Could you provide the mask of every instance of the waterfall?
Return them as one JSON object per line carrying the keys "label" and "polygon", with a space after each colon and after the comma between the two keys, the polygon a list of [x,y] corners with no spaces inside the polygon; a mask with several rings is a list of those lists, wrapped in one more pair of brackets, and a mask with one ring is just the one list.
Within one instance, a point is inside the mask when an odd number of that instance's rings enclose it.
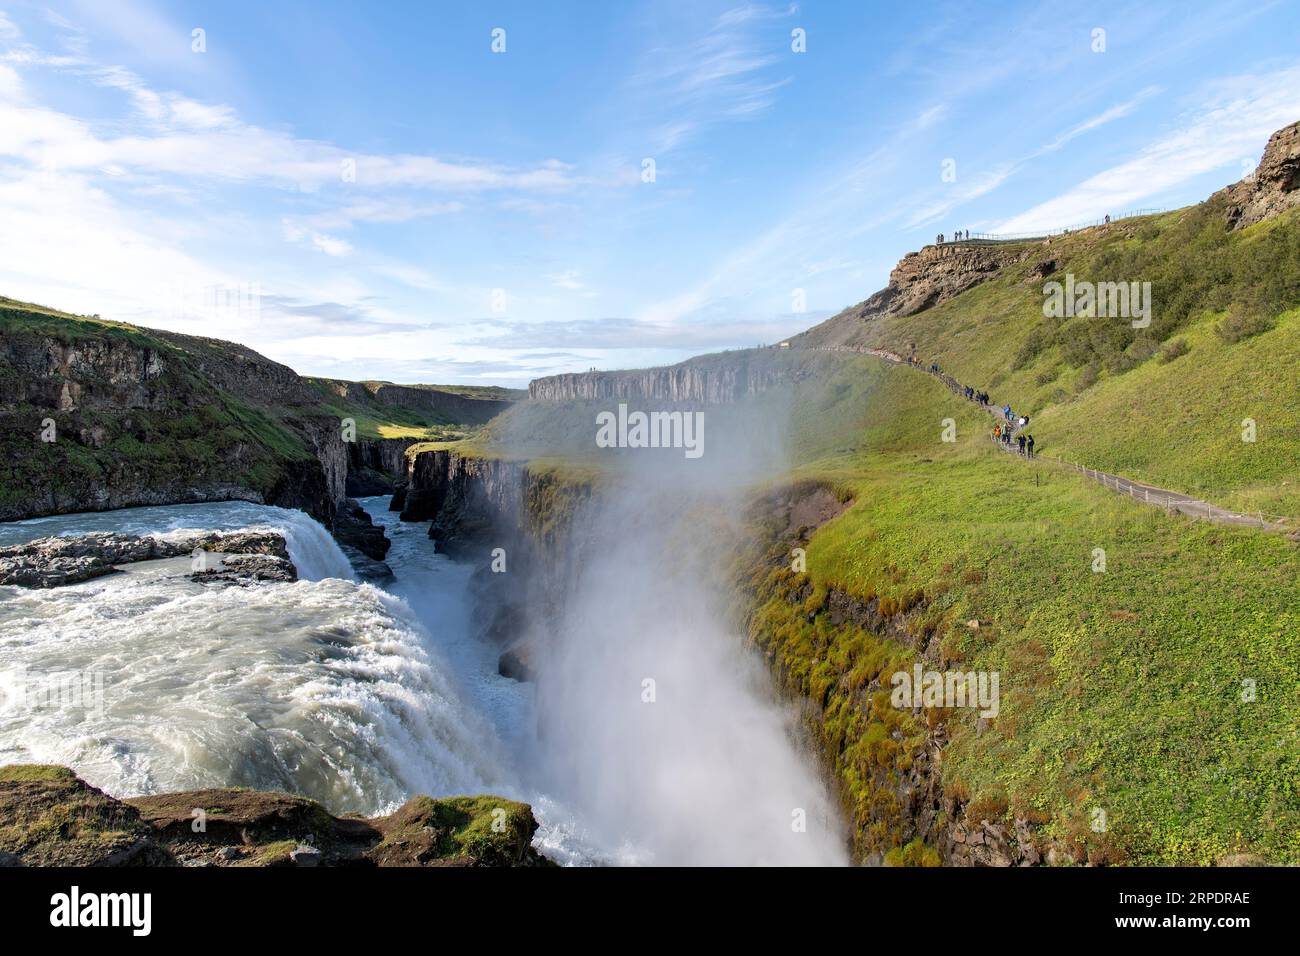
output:
{"label": "waterfall", "polygon": [[467,697],[462,679],[415,612],[400,597],[354,580],[345,557],[324,528],[303,513],[241,502],[144,508],[64,516],[0,525],[0,544],[95,530],[170,537],[210,531],[275,530],[284,534],[301,580],[290,584],[225,585],[190,581],[188,557],[126,564],[124,572],[46,591],[0,586],[0,763],[62,763],[114,796],[233,786],[296,792],[319,800],[334,813],[374,814],[390,811],[413,794],[515,793],[495,728]]}

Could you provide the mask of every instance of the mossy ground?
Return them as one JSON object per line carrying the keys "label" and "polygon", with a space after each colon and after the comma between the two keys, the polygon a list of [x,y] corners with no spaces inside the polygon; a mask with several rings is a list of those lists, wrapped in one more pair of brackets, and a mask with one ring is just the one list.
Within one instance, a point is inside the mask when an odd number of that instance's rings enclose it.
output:
{"label": "mossy ground", "polygon": [[23,782],[36,781],[60,784],[72,784],[76,779],[75,774],[68,768],[56,765],[21,764],[0,766],[0,782]]}
{"label": "mossy ground", "polygon": [[523,862],[531,856],[529,847],[536,825],[528,805],[492,796],[468,796],[437,799],[421,796],[411,800],[392,816],[383,821],[384,839],[373,851],[378,859],[416,857],[424,862],[439,859],[449,862],[471,862],[478,865],[508,865]]}
{"label": "mossy ground", "polygon": [[85,786],[68,768],[48,765],[8,765],[0,768],[0,852],[11,853],[37,865],[96,865],[132,854],[134,846],[149,832],[133,812],[100,793]]}

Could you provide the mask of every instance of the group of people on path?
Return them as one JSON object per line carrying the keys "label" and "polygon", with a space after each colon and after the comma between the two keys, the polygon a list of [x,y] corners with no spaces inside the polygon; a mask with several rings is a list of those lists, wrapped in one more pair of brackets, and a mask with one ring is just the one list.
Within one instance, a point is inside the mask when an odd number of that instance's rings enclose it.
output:
{"label": "group of people on path", "polygon": [[1005,424],[1000,423],[994,427],[993,438],[995,442],[1000,442],[1009,449],[1013,440],[1017,445],[1019,454],[1023,457],[1034,458],[1034,437],[1024,432],[1029,422],[1029,416],[1016,416],[1008,403],[1001,410]]}
{"label": "group of people on path", "polygon": [[[1016,416],[1010,405],[1006,404],[999,411],[1004,421],[995,425],[992,433],[993,441],[1010,451],[1014,442],[1016,450],[1022,457],[1031,458],[1035,457],[1035,439],[1025,431],[1029,423],[1029,415]],[[927,370],[941,380],[953,391],[982,407],[990,406],[990,397],[988,393],[960,383],[954,378],[944,372],[938,362],[931,362]],[[913,355],[906,360],[915,367],[921,367],[921,362]]]}
{"label": "group of people on path", "polygon": [[[994,442],[999,443],[1010,450],[1013,440],[1017,446],[1018,454],[1029,459],[1034,457],[1035,440],[1033,436],[1017,430],[1016,424],[1008,422],[995,424],[992,435]],[[1021,418],[1020,422],[1027,422],[1027,418]]]}
{"label": "group of people on path", "polygon": [[[952,241],[968,241],[970,238],[970,233],[968,229],[954,231]],[[937,234],[937,244],[942,245],[945,241],[945,234]]]}

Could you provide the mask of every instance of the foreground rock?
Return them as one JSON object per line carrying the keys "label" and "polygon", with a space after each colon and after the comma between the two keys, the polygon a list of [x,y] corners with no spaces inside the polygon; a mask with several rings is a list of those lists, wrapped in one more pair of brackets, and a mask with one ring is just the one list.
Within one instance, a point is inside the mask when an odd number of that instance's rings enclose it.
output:
{"label": "foreground rock", "polygon": [[80,781],[69,769],[54,766],[20,765],[0,768],[0,853],[11,865],[82,866],[164,865],[171,863],[170,855],[159,845],[150,828],[140,818],[138,812]]}
{"label": "foreground rock", "polygon": [[0,766],[0,860],[27,866],[116,866],[125,865],[282,867],[305,866],[551,866],[530,844],[538,826],[528,805],[489,796],[446,798],[415,797],[389,816],[371,818],[334,817],[315,801],[293,795],[234,789],[212,789],[116,800],[80,780],[68,768],[39,765]]}
{"label": "foreground rock", "polygon": [[[226,580],[252,576],[264,580],[296,580],[296,571],[290,561],[284,536],[271,532],[209,533],[171,540],[107,532],[94,532],[81,535],[44,538],[0,549],[0,585],[13,585],[30,588],[50,588],[74,583],[112,573],[118,565],[190,555],[196,550],[235,556],[223,561],[229,571]],[[245,556],[261,556],[272,560],[239,562]],[[237,572],[241,566],[249,573],[242,575]]]}

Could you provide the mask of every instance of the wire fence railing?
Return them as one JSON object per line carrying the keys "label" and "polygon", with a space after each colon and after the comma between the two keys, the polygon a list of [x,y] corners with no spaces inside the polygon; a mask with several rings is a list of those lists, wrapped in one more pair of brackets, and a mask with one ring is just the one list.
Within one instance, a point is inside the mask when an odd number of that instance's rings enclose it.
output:
{"label": "wire fence railing", "polygon": [[946,237],[941,245],[981,244],[1036,241],[1067,234],[1090,228],[1112,224],[1126,220],[1166,212],[1165,208],[1143,208],[1124,212],[1110,217],[1039,232],[1010,233],[960,232],[953,238]]}
{"label": "wire fence railing", "polygon": [[1046,455],[1034,455],[1035,459],[1041,458],[1073,470],[1114,491],[1172,512],[1183,513],[1226,521],[1237,521],[1285,529],[1300,528],[1300,520],[1294,516],[1273,514],[1254,509],[1236,509],[1226,508],[1109,473],[1058,457]]}
{"label": "wire fence railing", "polygon": [[[1073,470],[1113,491],[1167,511],[1220,522],[1253,525],[1276,531],[1300,531],[1300,519],[1293,515],[1271,514],[1258,509],[1233,509],[1217,506],[1205,501],[1109,473],[1058,457],[1037,452],[1022,452],[1018,445],[998,442],[998,447],[1008,453],[1023,457],[1030,461],[1046,461]],[[935,365],[927,366],[915,358],[907,358],[885,349],[847,346],[829,346],[816,349],[830,351],[847,351],[870,355],[927,372],[939,380],[958,396],[969,399],[964,385]],[[984,406],[990,413],[1001,416],[1001,409],[992,402]],[[1216,492],[1200,492],[1229,501],[1230,495]]]}

